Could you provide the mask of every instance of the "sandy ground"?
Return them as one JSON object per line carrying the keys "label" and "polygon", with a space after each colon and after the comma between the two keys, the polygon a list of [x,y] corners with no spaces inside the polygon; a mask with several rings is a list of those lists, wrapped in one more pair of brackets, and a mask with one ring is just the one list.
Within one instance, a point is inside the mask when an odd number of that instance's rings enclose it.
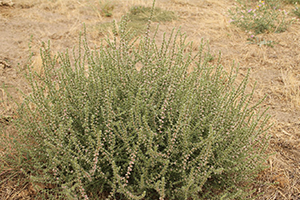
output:
{"label": "sandy ground", "polygon": [[[274,124],[270,130],[271,140],[268,152],[273,153],[268,160],[269,169],[260,174],[259,179],[273,184],[262,184],[258,186],[259,191],[266,193],[259,199],[300,199],[300,72],[300,21],[295,21],[287,31],[279,34],[272,33],[258,36],[267,40],[276,42],[273,48],[266,45],[248,44],[248,34],[229,24],[228,9],[234,6],[234,0],[157,0],[156,6],[173,11],[180,17],[178,20],[161,24],[159,33],[168,32],[174,27],[181,27],[187,34],[188,40],[200,44],[201,39],[209,40],[212,54],[223,53],[221,62],[228,70],[234,61],[239,64],[241,79],[251,67],[251,72],[249,86],[253,86],[256,81],[255,99],[257,100],[267,95],[263,105],[270,108],[268,112],[271,116],[270,123]],[[98,28],[101,23],[109,22],[113,19],[120,20],[121,16],[128,11],[132,5],[151,5],[151,1],[141,0],[135,0],[113,1],[115,6],[112,17],[101,17],[99,1],[93,0],[54,0],[50,1],[42,0],[14,0],[12,1],[0,1],[0,84],[7,85],[7,90],[0,89],[0,123],[7,125],[14,112],[15,105],[8,95],[10,93],[13,100],[21,101],[17,88],[25,92],[29,92],[28,85],[23,77],[23,73],[29,59],[29,44],[34,55],[32,59],[37,73],[41,64],[39,52],[43,42],[51,41],[53,53],[62,52],[67,48],[71,49],[77,45],[79,32],[83,30],[83,23],[86,23],[88,38],[91,44],[99,45],[100,39],[103,37]],[[0,186],[0,199],[31,199],[32,192],[30,184],[21,187],[12,182]],[[6,134],[15,134],[12,130]]]}

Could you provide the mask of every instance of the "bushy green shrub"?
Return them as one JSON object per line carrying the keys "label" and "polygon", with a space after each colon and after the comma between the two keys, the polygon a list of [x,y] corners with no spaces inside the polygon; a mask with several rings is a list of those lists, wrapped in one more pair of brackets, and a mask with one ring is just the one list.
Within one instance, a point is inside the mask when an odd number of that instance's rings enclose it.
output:
{"label": "bushy green shrub", "polygon": [[298,5],[297,1],[294,5],[295,5],[295,7],[293,11],[294,14],[298,17],[300,17],[300,10],[298,6]]}
{"label": "bushy green shrub", "polygon": [[255,6],[252,2],[241,0],[236,0],[237,3],[235,9],[228,10],[231,18],[230,22],[246,31],[251,32],[254,34],[259,34],[269,32],[275,32],[277,33],[284,32],[292,22],[292,20],[288,20],[286,19],[288,12],[279,8],[279,2],[275,1],[257,1]]}
{"label": "bushy green shrub", "polygon": [[[208,62],[209,54],[204,50],[207,44],[203,43],[195,56],[181,31],[173,31],[169,37],[164,35],[162,44],[155,44],[155,34],[151,38],[148,31],[142,39],[133,39],[131,34],[126,29],[127,20],[125,16],[113,40],[107,39],[98,50],[93,50],[87,45],[86,37],[80,39],[79,49],[70,56],[68,52],[53,57],[49,46],[41,50],[43,74],[39,75],[33,72],[29,66],[27,75],[32,91],[30,95],[24,95],[24,102],[19,105],[18,116],[15,122],[22,140],[17,144],[25,164],[22,165],[22,170],[37,187],[43,185],[38,193],[54,198],[81,199],[99,199],[100,194],[106,195],[107,199],[219,199],[247,199],[252,192],[249,186],[253,181],[255,173],[260,170],[265,157],[264,153],[268,140],[265,134],[267,129],[266,124],[268,117],[257,109],[260,102],[253,106],[251,102],[253,92],[246,95],[247,77],[238,84],[236,80],[237,72],[233,66],[228,74],[219,63],[213,65]],[[135,48],[135,42],[139,40],[139,45]]]}

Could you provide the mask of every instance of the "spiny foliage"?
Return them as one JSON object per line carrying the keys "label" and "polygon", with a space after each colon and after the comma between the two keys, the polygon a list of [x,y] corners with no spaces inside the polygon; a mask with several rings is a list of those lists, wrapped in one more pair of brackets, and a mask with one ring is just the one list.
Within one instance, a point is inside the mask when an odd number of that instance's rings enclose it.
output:
{"label": "spiny foliage", "polygon": [[[267,118],[264,112],[257,112],[258,104],[250,106],[253,92],[249,94],[245,92],[248,76],[238,85],[235,80],[238,73],[233,66],[228,74],[220,64],[212,65],[208,62],[210,53],[204,51],[207,44],[203,42],[197,55],[192,53],[192,44],[186,42],[186,37],[180,30],[172,32],[168,38],[164,33],[162,44],[157,44],[155,40],[157,31],[150,37],[150,20],[148,24],[148,30],[143,38],[134,38],[132,33],[127,31],[127,18],[123,17],[118,32],[115,26],[113,40],[107,38],[97,50],[93,50],[88,46],[86,37],[80,39],[78,51],[74,51],[73,57],[67,52],[53,57],[48,45],[41,52],[44,74],[35,74],[29,66],[27,76],[33,93],[24,96],[24,102],[19,105],[18,114],[15,124],[22,139],[17,145],[20,151],[20,156],[23,160],[22,170],[36,186],[43,185],[39,192],[43,197],[69,199],[100,199],[99,194],[103,194],[108,199],[221,199],[247,199],[252,192],[247,186],[253,179],[253,175],[260,169],[265,157],[264,150],[268,141],[265,136]],[[135,47],[137,40],[139,45]]]}

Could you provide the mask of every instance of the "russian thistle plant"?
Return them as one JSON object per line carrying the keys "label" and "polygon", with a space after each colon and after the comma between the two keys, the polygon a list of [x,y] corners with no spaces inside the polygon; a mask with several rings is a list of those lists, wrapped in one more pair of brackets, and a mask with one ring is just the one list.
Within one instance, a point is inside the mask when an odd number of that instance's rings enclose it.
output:
{"label": "russian thistle plant", "polygon": [[[86,32],[80,37],[78,51],[74,50],[73,57],[67,52],[52,57],[50,45],[41,50],[43,74],[39,76],[28,67],[27,77],[33,91],[28,95],[24,95],[24,102],[19,105],[18,118],[14,121],[22,140],[18,143],[21,155],[26,155],[28,165],[24,164],[22,170],[34,185],[45,185],[40,190],[40,194],[72,199],[98,199],[100,194],[104,194],[107,199],[202,199],[210,198],[241,199],[249,198],[253,191],[248,188],[253,180],[253,175],[260,170],[266,156],[264,152],[268,141],[266,134],[268,117],[258,109],[259,102],[255,104],[251,103],[253,93],[245,93],[248,75],[239,83],[235,82],[238,72],[234,66],[228,74],[219,63],[213,65],[209,63],[209,53],[205,51],[207,43],[202,43],[197,53],[192,52],[192,44],[186,41],[186,36],[179,30],[173,30],[168,38],[164,33],[162,44],[157,44],[155,40],[157,31],[150,37],[150,20],[144,38],[135,38],[134,34],[127,30],[127,19],[125,15],[118,28],[114,26],[114,40],[107,38],[97,50],[91,49],[86,41]],[[47,186],[51,185],[51,192],[47,192]]]}

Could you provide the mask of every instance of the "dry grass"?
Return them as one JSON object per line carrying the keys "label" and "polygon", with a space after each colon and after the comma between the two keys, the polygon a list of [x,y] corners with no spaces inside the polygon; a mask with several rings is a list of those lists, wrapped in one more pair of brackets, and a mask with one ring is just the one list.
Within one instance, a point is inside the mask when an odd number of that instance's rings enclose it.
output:
{"label": "dry grass", "polygon": [[293,70],[285,70],[287,71],[282,71],[282,79],[284,86],[282,91],[281,88],[280,88],[278,92],[282,92],[282,95],[287,99],[285,99],[286,101],[291,103],[291,107],[294,109],[298,109],[300,106],[300,84],[299,75],[297,78],[297,74],[295,74],[294,75]]}
{"label": "dry grass", "polygon": [[[231,26],[228,22],[227,10],[235,5],[233,0],[157,0],[157,6],[163,9],[174,11],[180,18],[179,20],[161,24],[159,34],[161,36],[163,32],[169,33],[173,27],[181,27],[187,34],[189,41],[194,41],[193,49],[197,50],[202,38],[210,41],[212,55],[218,55],[219,50],[223,53],[221,63],[228,70],[234,60],[239,63],[241,78],[246,72],[251,67],[250,87],[257,81],[257,88],[255,94],[255,100],[259,99],[266,95],[264,106],[270,108],[269,112],[272,116],[271,120],[274,124],[270,131],[271,140],[268,152],[273,153],[266,164],[270,167],[260,174],[258,179],[265,182],[255,186],[259,191],[265,193],[260,199],[299,199],[300,193],[300,88],[300,31],[300,24],[297,20],[287,31],[279,34],[267,34],[259,36],[268,40],[277,42],[273,48],[264,45],[260,47],[255,44],[247,44],[247,34],[235,27]],[[152,2],[147,0],[112,0],[111,2],[114,6],[111,17],[106,17],[101,14],[101,6],[97,0],[53,0],[49,1],[43,0],[13,0],[14,7],[0,6],[0,24],[9,22],[16,24],[7,26],[6,30],[0,31],[0,35],[4,36],[8,42],[2,42],[0,49],[0,59],[7,58],[13,68],[1,69],[0,82],[27,91],[27,86],[18,70],[16,63],[20,63],[21,70],[26,64],[28,53],[28,42],[31,34],[33,35],[32,50],[35,54],[33,61],[37,72],[42,73],[40,69],[39,50],[42,41],[51,39],[54,52],[62,51],[66,48],[71,48],[77,44],[79,34],[85,22],[88,29],[88,37],[91,44],[99,45],[101,36],[95,26],[115,19],[118,21],[123,14],[129,11],[130,7],[134,5],[151,6]],[[21,184],[17,186],[17,180],[13,180],[0,185],[0,199],[30,199],[33,193],[30,184]],[[7,96],[6,91],[0,89],[0,115],[11,116],[13,112],[13,104]],[[8,126],[6,133],[8,138],[15,134],[12,128]],[[7,89],[15,99],[19,98],[14,89]],[[12,195],[12,191],[22,193],[21,198],[8,194],[10,190]],[[2,177],[11,173],[9,165],[6,171],[0,173]],[[3,126],[7,127],[5,118],[5,123],[0,121]],[[163,37],[158,37],[157,41],[160,42]]]}

